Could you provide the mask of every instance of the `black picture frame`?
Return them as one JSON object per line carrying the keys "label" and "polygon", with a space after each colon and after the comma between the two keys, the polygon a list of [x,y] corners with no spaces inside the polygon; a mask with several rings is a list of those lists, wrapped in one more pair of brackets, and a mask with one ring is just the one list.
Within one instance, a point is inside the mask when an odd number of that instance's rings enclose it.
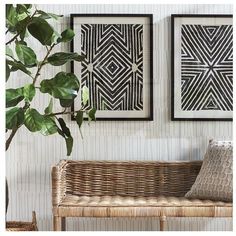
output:
{"label": "black picture frame", "polygon": [[[176,100],[175,93],[175,56],[176,58],[175,51],[176,40],[175,37],[175,19],[180,18],[197,18],[201,19],[206,18],[220,18],[218,19],[227,18],[231,18],[234,16],[230,14],[172,14],[171,17],[171,120],[174,121],[231,121],[234,119],[226,117],[228,118],[221,117],[223,118],[217,117],[194,117],[190,118],[182,117],[177,117],[175,114],[175,98]],[[233,116],[233,110],[232,112],[232,118]]]}
{"label": "black picture frame", "polygon": [[[74,31],[74,22],[75,18],[80,17],[97,17],[106,19],[106,23],[109,17],[118,17],[122,18],[127,17],[143,17],[148,18],[149,22],[149,69],[148,67],[149,73],[149,97],[148,108],[149,112],[148,116],[144,117],[97,117],[97,113],[96,116],[96,120],[106,121],[104,120],[110,121],[114,120],[119,121],[152,121],[153,119],[153,15],[151,14],[79,14],[75,13],[77,14],[70,14],[70,26]],[[74,38],[71,42],[71,46],[70,48],[71,52],[74,52],[74,45],[75,41]],[[71,70],[74,74],[75,73],[74,62],[71,62]],[[74,102],[71,107],[71,111],[75,111],[75,102]],[[74,118],[72,115],[71,119],[74,120]]]}

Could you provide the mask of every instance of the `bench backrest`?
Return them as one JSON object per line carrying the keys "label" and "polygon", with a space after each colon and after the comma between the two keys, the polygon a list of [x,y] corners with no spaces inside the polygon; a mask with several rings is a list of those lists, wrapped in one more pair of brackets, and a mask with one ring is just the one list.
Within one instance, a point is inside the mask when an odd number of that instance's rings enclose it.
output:
{"label": "bench backrest", "polygon": [[187,191],[191,188],[201,167],[202,161],[174,162],[162,162],[140,161],[124,161],[120,162],[116,161],[68,161],[63,160],[59,165],[58,173],[60,178],[55,177],[55,179],[60,179],[60,185],[65,189],[64,193],[69,194],[92,196],[110,195],[131,196],[156,196],[160,195],[177,196],[184,196]]}

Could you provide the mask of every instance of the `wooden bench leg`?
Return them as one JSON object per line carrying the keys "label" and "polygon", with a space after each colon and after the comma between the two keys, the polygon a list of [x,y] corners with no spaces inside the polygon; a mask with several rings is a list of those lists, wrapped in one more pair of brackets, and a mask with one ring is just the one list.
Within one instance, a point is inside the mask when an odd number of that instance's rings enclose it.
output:
{"label": "wooden bench leg", "polygon": [[166,216],[162,215],[160,217],[160,231],[165,231],[166,227]]}
{"label": "wooden bench leg", "polygon": [[65,231],[66,229],[66,221],[65,217],[53,216],[53,230],[56,231]]}

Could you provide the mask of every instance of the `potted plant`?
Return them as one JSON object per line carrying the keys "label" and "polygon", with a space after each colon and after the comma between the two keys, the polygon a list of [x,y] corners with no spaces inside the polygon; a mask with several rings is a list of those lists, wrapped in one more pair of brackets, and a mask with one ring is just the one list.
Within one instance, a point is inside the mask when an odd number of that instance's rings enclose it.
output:
{"label": "potted plant", "polygon": [[[86,111],[82,108],[87,102],[89,97],[87,88],[83,86],[82,93],[82,105],[80,110],[71,112],[70,108],[80,89],[80,81],[74,73],[62,71],[58,73],[52,78],[43,78],[40,76],[42,71],[46,65],[53,66],[60,66],[72,61],[78,62],[82,61],[84,57],[75,52],[58,52],[52,53],[52,50],[57,48],[57,45],[70,42],[75,35],[72,29],[67,28],[63,32],[59,33],[48,23],[49,19],[57,20],[61,15],[48,13],[38,9],[30,4],[6,4],[6,34],[8,39],[6,43],[6,83],[11,77],[12,73],[19,72],[31,78],[31,82],[19,88],[6,88],[6,131],[7,133],[6,146],[7,151],[15,135],[20,128],[24,126],[31,132],[38,132],[45,136],[59,134],[65,141],[68,157],[71,153],[73,145],[73,138],[70,131],[62,115],[72,115],[75,119],[80,130],[86,112],[88,120],[95,120],[95,108]],[[35,98],[35,93],[42,93],[51,98],[42,115],[36,108],[32,106],[32,102]],[[33,38],[42,44],[45,49],[45,54],[43,58],[39,58],[29,43],[28,38]],[[53,106],[54,99],[59,100],[62,109],[59,111],[54,111]],[[8,193],[8,188],[6,183],[6,193]]]}

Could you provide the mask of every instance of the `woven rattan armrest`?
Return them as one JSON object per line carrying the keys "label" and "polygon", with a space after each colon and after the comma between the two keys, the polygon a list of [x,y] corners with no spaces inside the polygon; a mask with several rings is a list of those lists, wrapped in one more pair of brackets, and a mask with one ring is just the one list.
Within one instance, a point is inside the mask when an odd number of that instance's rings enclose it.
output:
{"label": "woven rattan armrest", "polygon": [[54,206],[58,206],[58,205],[62,200],[65,195],[66,191],[66,178],[64,170],[64,168],[67,162],[65,160],[61,160],[57,165],[52,167],[51,175],[52,181],[52,205]]}

